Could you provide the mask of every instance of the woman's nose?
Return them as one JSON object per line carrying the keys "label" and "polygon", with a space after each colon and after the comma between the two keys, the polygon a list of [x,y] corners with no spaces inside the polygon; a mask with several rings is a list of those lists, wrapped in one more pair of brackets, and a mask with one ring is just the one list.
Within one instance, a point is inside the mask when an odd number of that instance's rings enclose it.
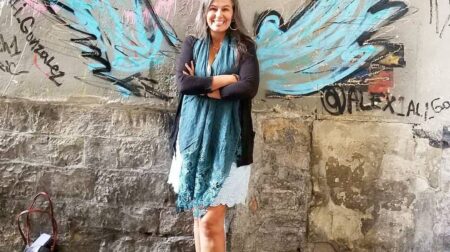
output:
{"label": "woman's nose", "polygon": [[222,10],[219,8],[216,12],[216,16],[219,17],[222,15]]}

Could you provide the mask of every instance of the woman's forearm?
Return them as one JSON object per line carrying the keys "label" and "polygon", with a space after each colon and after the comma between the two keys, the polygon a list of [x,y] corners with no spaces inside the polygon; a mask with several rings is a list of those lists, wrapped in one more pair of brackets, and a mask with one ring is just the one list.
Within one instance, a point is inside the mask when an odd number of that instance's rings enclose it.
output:
{"label": "woman's forearm", "polygon": [[217,90],[221,88],[237,82],[237,80],[235,76],[233,75],[216,75],[218,76],[213,76],[212,81],[211,89],[212,91]]}

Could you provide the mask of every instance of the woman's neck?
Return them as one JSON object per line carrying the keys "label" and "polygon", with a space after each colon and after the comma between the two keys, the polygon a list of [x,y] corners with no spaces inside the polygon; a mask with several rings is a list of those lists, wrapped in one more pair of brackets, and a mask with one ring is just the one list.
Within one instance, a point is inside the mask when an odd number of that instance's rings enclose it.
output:
{"label": "woman's neck", "polygon": [[220,45],[220,44],[223,40],[226,34],[225,32],[219,32],[221,33],[215,32],[210,32],[211,40],[212,44],[215,45]]}

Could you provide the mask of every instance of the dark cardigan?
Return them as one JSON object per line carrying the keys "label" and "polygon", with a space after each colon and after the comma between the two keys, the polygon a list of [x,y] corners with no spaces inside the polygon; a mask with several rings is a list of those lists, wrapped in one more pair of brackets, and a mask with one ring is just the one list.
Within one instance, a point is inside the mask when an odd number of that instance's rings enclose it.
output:
{"label": "dark cardigan", "polygon": [[[253,163],[253,150],[255,133],[253,130],[251,114],[251,99],[256,95],[259,84],[259,66],[256,54],[256,49],[254,44],[249,42],[247,45],[247,53],[241,56],[238,69],[236,73],[240,78],[239,82],[220,88],[221,99],[240,100],[239,108],[241,129],[241,141],[242,155],[236,160],[237,166],[247,165]],[[193,58],[193,46],[197,39],[189,35],[182,45],[181,52],[176,65],[176,81],[180,97],[175,119],[175,123],[170,137],[170,141],[172,152],[175,153],[177,134],[178,136],[178,127],[182,103],[181,103],[183,95],[197,95],[209,93],[211,91],[212,77],[201,77],[182,74],[185,69],[185,63],[189,63]]]}

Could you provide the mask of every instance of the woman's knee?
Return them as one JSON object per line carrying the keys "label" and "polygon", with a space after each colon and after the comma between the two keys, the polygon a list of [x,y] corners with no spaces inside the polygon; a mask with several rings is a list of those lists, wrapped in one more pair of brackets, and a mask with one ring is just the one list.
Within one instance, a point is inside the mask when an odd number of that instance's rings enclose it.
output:
{"label": "woman's knee", "polygon": [[223,223],[222,225],[220,221],[215,221],[211,219],[202,218],[202,219],[199,224],[200,230],[202,234],[208,237],[213,237],[217,235],[221,234],[224,232],[224,228]]}
{"label": "woman's knee", "polygon": [[209,209],[206,215],[199,220],[199,225],[201,232],[205,235],[209,237],[211,237],[215,235],[223,234],[224,230],[224,225],[225,211],[226,209],[221,208],[218,208],[214,209]]}

